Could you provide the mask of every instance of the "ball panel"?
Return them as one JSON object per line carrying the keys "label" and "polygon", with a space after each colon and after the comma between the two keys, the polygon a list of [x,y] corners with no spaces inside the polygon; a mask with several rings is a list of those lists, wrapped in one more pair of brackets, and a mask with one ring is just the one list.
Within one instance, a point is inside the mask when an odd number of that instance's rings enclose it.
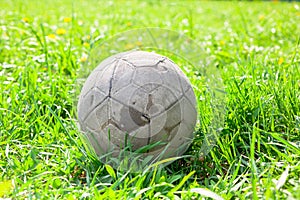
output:
{"label": "ball panel", "polygon": [[154,155],[155,157],[159,157],[159,159],[163,159],[182,155],[188,148],[191,143],[193,139],[193,129],[188,128],[184,123],[181,123],[174,127],[170,134],[174,136],[171,140],[168,140],[168,143],[162,146],[155,148],[146,155]]}
{"label": "ball panel", "polygon": [[125,55],[121,58],[123,59],[130,63],[134,66],[137,67],[148,67],[158,65],[156,64],[166,59],[165,57],[154,53],[149,52],[137,51],[133,51],[128,54]]}
{"label": "ball panel", "polygon": [[197,112],[195,106],[195,105],[190,104],[190,101],[185,97],[183,97],[182,101],[180,105],[181,105],[182,118],[182,122],[187,126],[194,128],[195,124],[196,124],[197,116]]}
{"label": "ball panel", "polygon": [[177,124],[181,123],[182,117],[182,112],[181,105],[182,99],[178,99],[180,100],[177,102],[169,108],[168,108],[166,112],[167,112],[167,122],[165,126],[167,128],[175,126]]}
{"label": "ball panel", "polygon": [[138,88],[139,87],[131,83],[130,84],[122,88],[121,88],[117,91],[112,92],[111,94],[111,98],[118,102],[119,102],[124,105],[130,105],[130,99],[133,94]]}
{"label": "ball panel", "polygon": [[124,132],[130,133],[131,132],[138,129],[139,127],[139,125],[133,121],[133,120],[130,116],[130,114],[129,107],[114,100],[112,100],[111,115],[112,119],[119,125],[119,129],[123,131]]}
{"label": "ball panel", "polygon": [[195,108],[196,111],[196,103],[197,105],[196,100],[196,98],[193,90],[191,86],[184,94],[185,98],[189,101],[190,105]]}
{"label": "ball panel", "polygon": [[102,61],[101,62],[91,73],[92,74],[96,72],[102,71],[106,68],[111,66],[109,65],[113,65],[113,63],[115,63],[117,59],[116,56],[112,56],[107,58]]}
{"label": "ball panel", "polygon": [[166,127],[166,126],[162,129],[156,134],[151,137],[150,144],[152,143],[161,142],[161,145],[155,146],[151,151],[159,150],[159,149],[161,150],[167,146],[176,134],[178,134],[179,126],[180,125],[179,123],[172,127]]}
{"label": "ball panel", "polygon": [[[171,136],[171,131],[177,126],[181,123],[182,118],[181,113],[180,102],[178,102],[164,112],[159,115],[152,118],[151,119],[150,128],[151,126],[151,137],[153,137],[158,134],[162,133],[166,133],[168,136],[168,138],[173,138],[172,134]],[[156,136],[159,137],[161,136]]]}
{"label": "ball panel", "polygon": [[106,66],[102,71],[100,71],[94,81],[95,81],[95,87],[96,87],[106,95],[109,95],[109,93],[111,90],[111,81],[113,77],[113,74],[117,64],[117,60],[110,65]]}
{"label": "ball panel", "polygon": [[177,102],[178,98],[180,98],[180,96],[176,96],[170,89],[164,86],[160,86],[150,93],[153,105],[161,105],[159,106],[163,108],[161,111],[162,112],[170,107],[175,103]]}
{"label": "ball panel", "polygon": [[98,119],[95,111],[94,111],[90,112],[90,113],[84,121],[85,124],[87,128],[93,131],[96,131],[101,130],[101,125],[99,119]]}
{"label": "ball panel", "polygon": [[194,127],[189,126],[191,125],[186,125],[185,123],[181,123],[179,127],[178,125],[178,131],[177,129],[178,134],[175,134],[174,138],[171,140],[169,144],[170,144],[169,148],[171,148],[174,153],[173,156],[177,156],[180,155],[186,151],[189,146],[192,142],[193,138],[193,133]]}
{"label": "ball panel", "polygon": [[162,84],[151,83],[147,83],[141,86],[138,87],[144,91],[149,94],[151,92],[160,86]]}
{"label": "ball panel", "polygon": [[98,77],[100,72],[93,72],[95,73],[91,73],[88,77],[83,86],[81,90],[80,96],[83,97],[95,86],[95,81]]}
{"label": "ball panel", "polygon": [[110,119],[107,122],[106,126],[102,128],[102,133],[106,138],[105,142],[106,141],[109,141],[112,145],[113,143],[113,148],[117,148],[119,149],[125,146],[125,142],[126,136],[117,126],[115,126],[116,124],[117,123]]}
{"label": "ball panel", "polygon": [[150,134],[151,140],[151,142],[155,142],[159,141],[154,138],[159,138],[160,136],[155,137],[155,136],[160,134],[163,130],[164,133],[165,131],[164,129],[167,122],[167,112],[164,112],[159,115],[153,118],[151,118],[150,124],[151,136]]}
{"label": "ball panel", "polygon": [[110,100],[108,97],[107,99],[102,102],[104,103],[102,103],[93,110],[92,113],[95,113],[96,115],[95,117],[98,122],[100,126],[100,130],[101,130],[105,127],[107,123],[110,118]]}
{"label": "ball panel", "polygon": [[149,127],[147,126],[139,127],[137,131],[133,131],[129,133],[122,131],[116,127],[114,122],[109,124],[101,131],[102,135],[106,135],[104,139],[104,141],[109,141],[110,145],[111,145],[110,148],[106,148],[111,150],[112,149],[122,151],[122,149],[126,148],[130,148],[131,150],[135,151],[147,145],[148,145],[148,143]]}
{"label": "ball panel", "polygon": [[132,146],[132,150],[137,150],[149,144],[149,139],[150,131],[148,123],[147,125],[141,126],[136,130],[129,133],[129,138]]}
{"label": "ball panel", "polygon": [[95,88],[92,88],[83,98],[82,96],[79,100],[78,107],[78,117],[79,115],[82,120],[85,120],[87,117],[94,109],[96,107],[99,105],[105,100],[106,96],[100,91]]}
{"label": "ball panel", "polygon": [[[130,98],[128,103],[129,107],[129,108],[133,108],[131,110],[132,112],[130,113],[135,114],[135,111],[136,110],[142,114],[145,112],[148,96],[147,92],[144,91],[143,88],[140,87],[136,89],[135,90],[132,94]],[[136,114],[140,114],[138,113],[136,113]],[[130,115],[132,116],[134,115]]]}
{"label": "ball panel", "polygon": [[[160,141],[165,142],[164,146],[165,145],[174,138],[176,134],[181,134],[177,131],[181,123],[181,115],[180,100],[164,112],[162,113],[158,116],[151,118],[150,126],[151,130],[151,138],[150,143],[154,143]],[[155,147],[153,150],[156,150],[162,148],[161,144],[160,146]]]}
{"label": "ball panel", "polygon": [[[163,81],[162,80],[159,72],[155,71],[150,67],[146,67],[142,68],[137,68],[134,75],[133,80],[133,81],[135,84],[140,86],[143,87],[144,85],[148,85],[149,87],[149,84],[154,85],[152,86],[157,87],[157,85],[161,85]],[[155,88],[150,88],[150,90],[153,90]]]}
{"label": "ball panel", "polygon": [[169,60],[170,61],[170,65],[172,65],[172,67],[176,72],[179,79],[179,80],[183,93],[189,89],[190,87],[191,89],[191,85],[189,80],[185,74],[183,72],[173,61]]}
{"label": "ball panel", "polygon": [[177,72],[172,68],[166,68],[168,69],[164,72],[163,72],[160,74],[163,81],[163,84],[164,86],[169,88],[174,94],[174,95],[178,97],[182,95],[183,92],[182,91],[181,85]]}
{"label": "ball panel", "polygon": [[134,68],[127,63],[121,60],[120,60],[117,65],[116,68],[112,81],[112,86],[111,91],[112,95],[119,91],[121,89],[131,84],[134,71]]}
{"label": "ball panel", "polygon": [[99,156],[103,155],[110,151],[109,147],[111,147],[114,145],[110,143],[105,135],[105,134],[102,133],[102,131],[98,132],[95,132],[90,130],[85,132],[85,135],[94,149],[96,154]]}

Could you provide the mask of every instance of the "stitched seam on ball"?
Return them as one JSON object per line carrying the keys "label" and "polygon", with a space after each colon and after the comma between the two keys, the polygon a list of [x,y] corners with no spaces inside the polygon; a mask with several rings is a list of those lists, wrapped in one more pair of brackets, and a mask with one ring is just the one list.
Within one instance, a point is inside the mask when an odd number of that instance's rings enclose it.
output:
{"label": "stitched seam on ball", "polygon": [[111,97],[108,96],[107,95],[104,99],[95,106],[88,110],[90,111],[88,115],[85,117],[84,117],[83,121],[85,121],[93,112],[92,111],[94,110],[105,101]]}
{"label": "stitched seam on ball", "polygon": [[[181,95],[177,98],[179,99],[177,99],[168,106],[165,110],[165,111],[162,111],[155,115],[152,116],[155,117],[161,114],[167,110],[173,106],[184,97],[185,97],[184,94]],[[110,97],[111,99],[123,105],[124,106],[128,107],[128,108],[132,106],[127,105],[123,102],[113,97]],[[131,108],[135,109],[134,107]]]}
{"label": "stitched seam on ball", "polygon": [[111,93],[112,89],[113,85],[112,87],[114,77],[115,75],[116,69],[119,63],[120,59],[117,59],[117,61],[114,67],[112,75],[110,81],[109,88],[109,92],[108,96],[111,97]]}

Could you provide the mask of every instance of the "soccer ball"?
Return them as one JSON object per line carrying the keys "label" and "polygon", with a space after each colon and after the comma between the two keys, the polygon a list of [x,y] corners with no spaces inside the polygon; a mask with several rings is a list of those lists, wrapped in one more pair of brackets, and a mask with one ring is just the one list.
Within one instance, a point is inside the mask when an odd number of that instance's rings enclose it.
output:
{"label": "soccer ball", "polygon": [[159,160],[181,155],[186,151],[193,138],[193,132],[197,117],[195,96],[191,85],[188,79],[176,64],[166,57],[152,52],[138,51],[131,51],[120,53],[110,57],[101,62],[91,73],[84,84],[79,97],[78,108],[78,116],[81,129],[98,156],[109,155],[115,158],[120,158],[121,152],[136,152],[143,159],[150,156],[152,160]]}

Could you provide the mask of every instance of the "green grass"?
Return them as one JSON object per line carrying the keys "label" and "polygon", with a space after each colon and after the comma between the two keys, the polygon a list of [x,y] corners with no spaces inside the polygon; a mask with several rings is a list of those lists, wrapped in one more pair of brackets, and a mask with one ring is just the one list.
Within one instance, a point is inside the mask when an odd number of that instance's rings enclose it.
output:
{"label": "green grass", "polygon": [[[168,2],[148,1],[113,2],[83,1],[37,1],[1,0],[0,5],[0,181],[0,198],[25,199],[170,199],[204,199],[208,190],[226,199],[300,199],[300,58],[299,54],[300,20],[300,3],[253,2],[188,2],[172,1]],[[199,153],[205,134],[204,126],[197,132],[194,141],[186,154],[192,157],[179,159],[167,167],[133,174],[115,170],[86,154],[77,128],[73,102],[76,79],[87,55],[95,43],[100,42],[122,31],[145,27],[161,27],[184,33],[200,44],[207,52],[213,65],[220,69],[227,92],[225,121],[224,128],[210,153],[203,158]],[[204,94],[197,67],[185,66],[186,72],[195,88],[200,115],[206,125],[209,121],[206,115],[209,103],[203,99]]]}

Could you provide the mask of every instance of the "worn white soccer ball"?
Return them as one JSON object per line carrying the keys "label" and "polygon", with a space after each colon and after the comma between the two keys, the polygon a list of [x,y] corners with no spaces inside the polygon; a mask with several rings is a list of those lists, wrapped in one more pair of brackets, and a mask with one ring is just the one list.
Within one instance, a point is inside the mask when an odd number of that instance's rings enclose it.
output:
{"label": "worn white soccer ball", "polygon": [[142,51],[130,51],[112,56],[106,59],[97,66],[89,76],[84,84],[79,98],[78,107],[78,116],[81,129],[86,136],[95,151],[99,156],[110,155],[116,158],[120,158],[120,153],[126,151],[135,151],[144,158],[150,156],[152,160],[159,160],[181,155],[186,151],[193,138],[193,132],[197,117],[195,96],[191,85],[188,79],[176,64],[166,57],[155,53]]}

